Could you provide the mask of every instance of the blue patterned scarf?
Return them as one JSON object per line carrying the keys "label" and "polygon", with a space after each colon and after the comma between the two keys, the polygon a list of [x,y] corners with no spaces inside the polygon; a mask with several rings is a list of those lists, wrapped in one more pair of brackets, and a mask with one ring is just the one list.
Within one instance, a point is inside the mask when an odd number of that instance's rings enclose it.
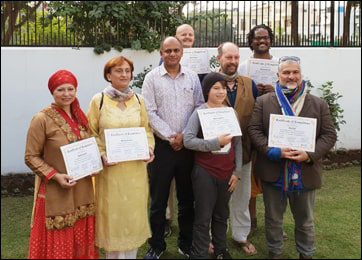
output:
{"label": "blue patterned scarf", "polygon": [[[292,116],[298,116],[303,106],[306,93],[305,88],[305,81],[302,81],[302,84],[292,91],[288,89],[279,85],[279,82],[277,82],[276,87],[276,93],[279,104],[280,104],[283,115]],[[284,191],[282,192],[291,192],[300,191],[304,189],[302,182],[302,175],[301,164],[293,160],[283,159],[282,162],[279,180],[273,185],[279,187]]]}

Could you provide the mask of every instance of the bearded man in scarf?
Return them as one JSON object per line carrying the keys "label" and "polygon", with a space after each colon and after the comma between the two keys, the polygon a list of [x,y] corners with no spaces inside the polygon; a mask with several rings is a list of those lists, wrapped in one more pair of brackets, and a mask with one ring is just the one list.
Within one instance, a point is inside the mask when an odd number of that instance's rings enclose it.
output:
{"label": "bearded man in scarf", "polygon": [[[295,224],[295,236],[296,248],[299,253],[300,259],[311,259],[316,250],[314,244],[315,237],[313,212],[316,190],[321,188],[322,165],[320,160],[334,145],[336,141],[336,132],[329,109],[328,104],[320,98],[307,93],[301,73],[300,58],[293,56],[285,56],[279,59],[278,80],[275,90],[258,98],[255,105],[253,114],[248,127],[248,132],[253,144],[257,151],[257,157],[255,165],[255,174],[262,179],[263,196],[265,207],[265,222],[266,236],[270,259],[281,259],[283,248],[283,216],[289,199],[289,201]],[[315,147],[315,152],[308,152],[286,148],[268,147],[269,122],[270,114],[277,114],[313,118],[317,119]]]}
{"label": "bearded man in scarf", "polygon": [[251,141],[247,133],[247,127],[252,114],[255,101],[258,95],[258,91],[257,86],[251,78],[240,75],[237,70],[240,61],[239,48],[237,45],[231,42],[224,42],[218,48],[217,60],[220,65],[219,73],[222,74],[227,81],[227,97],[224,103],[229,106],[234,108],[237,114],[242,133],[242,170],[240,180],[237,184],[231,196],[230,203],[230,216],[232,231],[232,239],[243,251],[247,255],[255,255],[257,252],[256,247],[247,240],[251,225],[249,209],[249,203],[251,192],[251,158],[252,152]]}

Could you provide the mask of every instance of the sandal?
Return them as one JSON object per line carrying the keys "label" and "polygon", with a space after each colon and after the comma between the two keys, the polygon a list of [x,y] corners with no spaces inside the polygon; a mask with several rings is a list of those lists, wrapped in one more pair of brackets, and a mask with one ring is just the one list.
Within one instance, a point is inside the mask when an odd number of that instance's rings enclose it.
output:
{"label": "sandal", "polygon": [[234,242],[238,244],[247,256],[252,256],[257,254],[257,251],[253,244],[252,244],[248,241],[235,241],[234,239]]}

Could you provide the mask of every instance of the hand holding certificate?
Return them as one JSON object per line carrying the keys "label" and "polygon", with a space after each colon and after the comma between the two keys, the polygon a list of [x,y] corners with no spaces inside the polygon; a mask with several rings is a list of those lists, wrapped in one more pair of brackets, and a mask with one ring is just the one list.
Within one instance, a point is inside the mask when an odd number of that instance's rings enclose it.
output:
{"label": "hand holding certificate", "polygon": [[144,127],[135,127],[133,128],[125,128],[105,129],[105,134],[106,148],[107,158],[109,163],[115,162],[119,162],[137,160],[146,160],[150,158],[150,154],[146,132]]}
{"label": "hand holding certificate", "polygon": [[270,122],[268,144],[269,147],[290,148],[296,150],[314,152],[315,148],[316,130],[317,121],[315,118],[311,118],[270,114]]}
{"label": "hand holding certificate", "polygon": [[234,112],[233,108],[229,107],[222,107],[220,108],[215,108],[201,109],[197,110],[199,117],[203,133],[204,139],[206,140],[214,138],[220,136],[220,135],[229,133],[233,136],[240,136],[242,135],[239,123]]}
{"label": "hand holding certificate", "polygon": [[86,139],[66,145],[60,147],[65,163],[67,171],[67,174],[73,177],[72,181],[75,181],[84,177],[90,175],[103,169],[102,163],[96,141],[94,137]]}
{"label": "hand holding certificate", "polygon": [[[239,123],[234,112],[233,108],[229,107],[223,107],[219,108],[215,108],[201,109],[197,110],[199,116],[200,122],[202,128],[203,134],[205,140],[212,139],[216,137],[230,139],[229,134],[232,138],[232,136],[240,136],[242,135]],[[213,153],[228,153],[231,147],[231,143],[229,141],[221,150],[217,151],[213,151]]]}

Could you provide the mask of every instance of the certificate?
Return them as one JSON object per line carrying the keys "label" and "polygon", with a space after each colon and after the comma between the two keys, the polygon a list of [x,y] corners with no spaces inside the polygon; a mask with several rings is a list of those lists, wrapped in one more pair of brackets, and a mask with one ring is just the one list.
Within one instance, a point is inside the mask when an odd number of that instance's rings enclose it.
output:
{"label": "certificate", "polygon": [[270,123],[269,132],[268,147],[277,147],[281,148],[288,147],[292,149],[313,152],[315,151],[316,131],[317,119],[313,118],[290,116],[286,116],[273,114],[270,114]]}
{"label": "certificate", "polygon": [[93,137],[79,141],[66,145],[60,147],[65,163],[67,174],[73,177],[72,181],[75,181],[91,174],[99,171],[103,169],[101,158],[95,138]]}
{"label": "certificate", "polygon": [[136,127],[132,128],[126,128],[104,129],[105,135],[106,151],[108,162],[119,162],[137,160],[145,160],[150,158],[148,142],[146,132],[144,127]]}
{"label": "certificate", "polygon": [[277,80],[278,65],[278,61],[271,60],[265,59],[256,59],[252,58],[248,60],[248,76],[253,79],[256,84],[260,83],[264,85],[270,85],[274,86],[278,79]]}
{"label": "certificate", "polygon": [[180,62],[182,66],[184,66],[192,70],[198,74],[203,74],[208,73],[210,72],[209,65],[209,56],[208,51],[207,49],[199,48],[184,48],[183,51],[183,55]]}
{"label": "certificate", "polygon": [[240,136],[242,135],[239,123],[233,108],[229,107],[222,107],[220,108],[213,108],[201,109],[197,110],[199,116],[200,122],[202,128],[204,139],[206,140],[214,138],[220,136],[220,135],[229,133],[233,136]]}

